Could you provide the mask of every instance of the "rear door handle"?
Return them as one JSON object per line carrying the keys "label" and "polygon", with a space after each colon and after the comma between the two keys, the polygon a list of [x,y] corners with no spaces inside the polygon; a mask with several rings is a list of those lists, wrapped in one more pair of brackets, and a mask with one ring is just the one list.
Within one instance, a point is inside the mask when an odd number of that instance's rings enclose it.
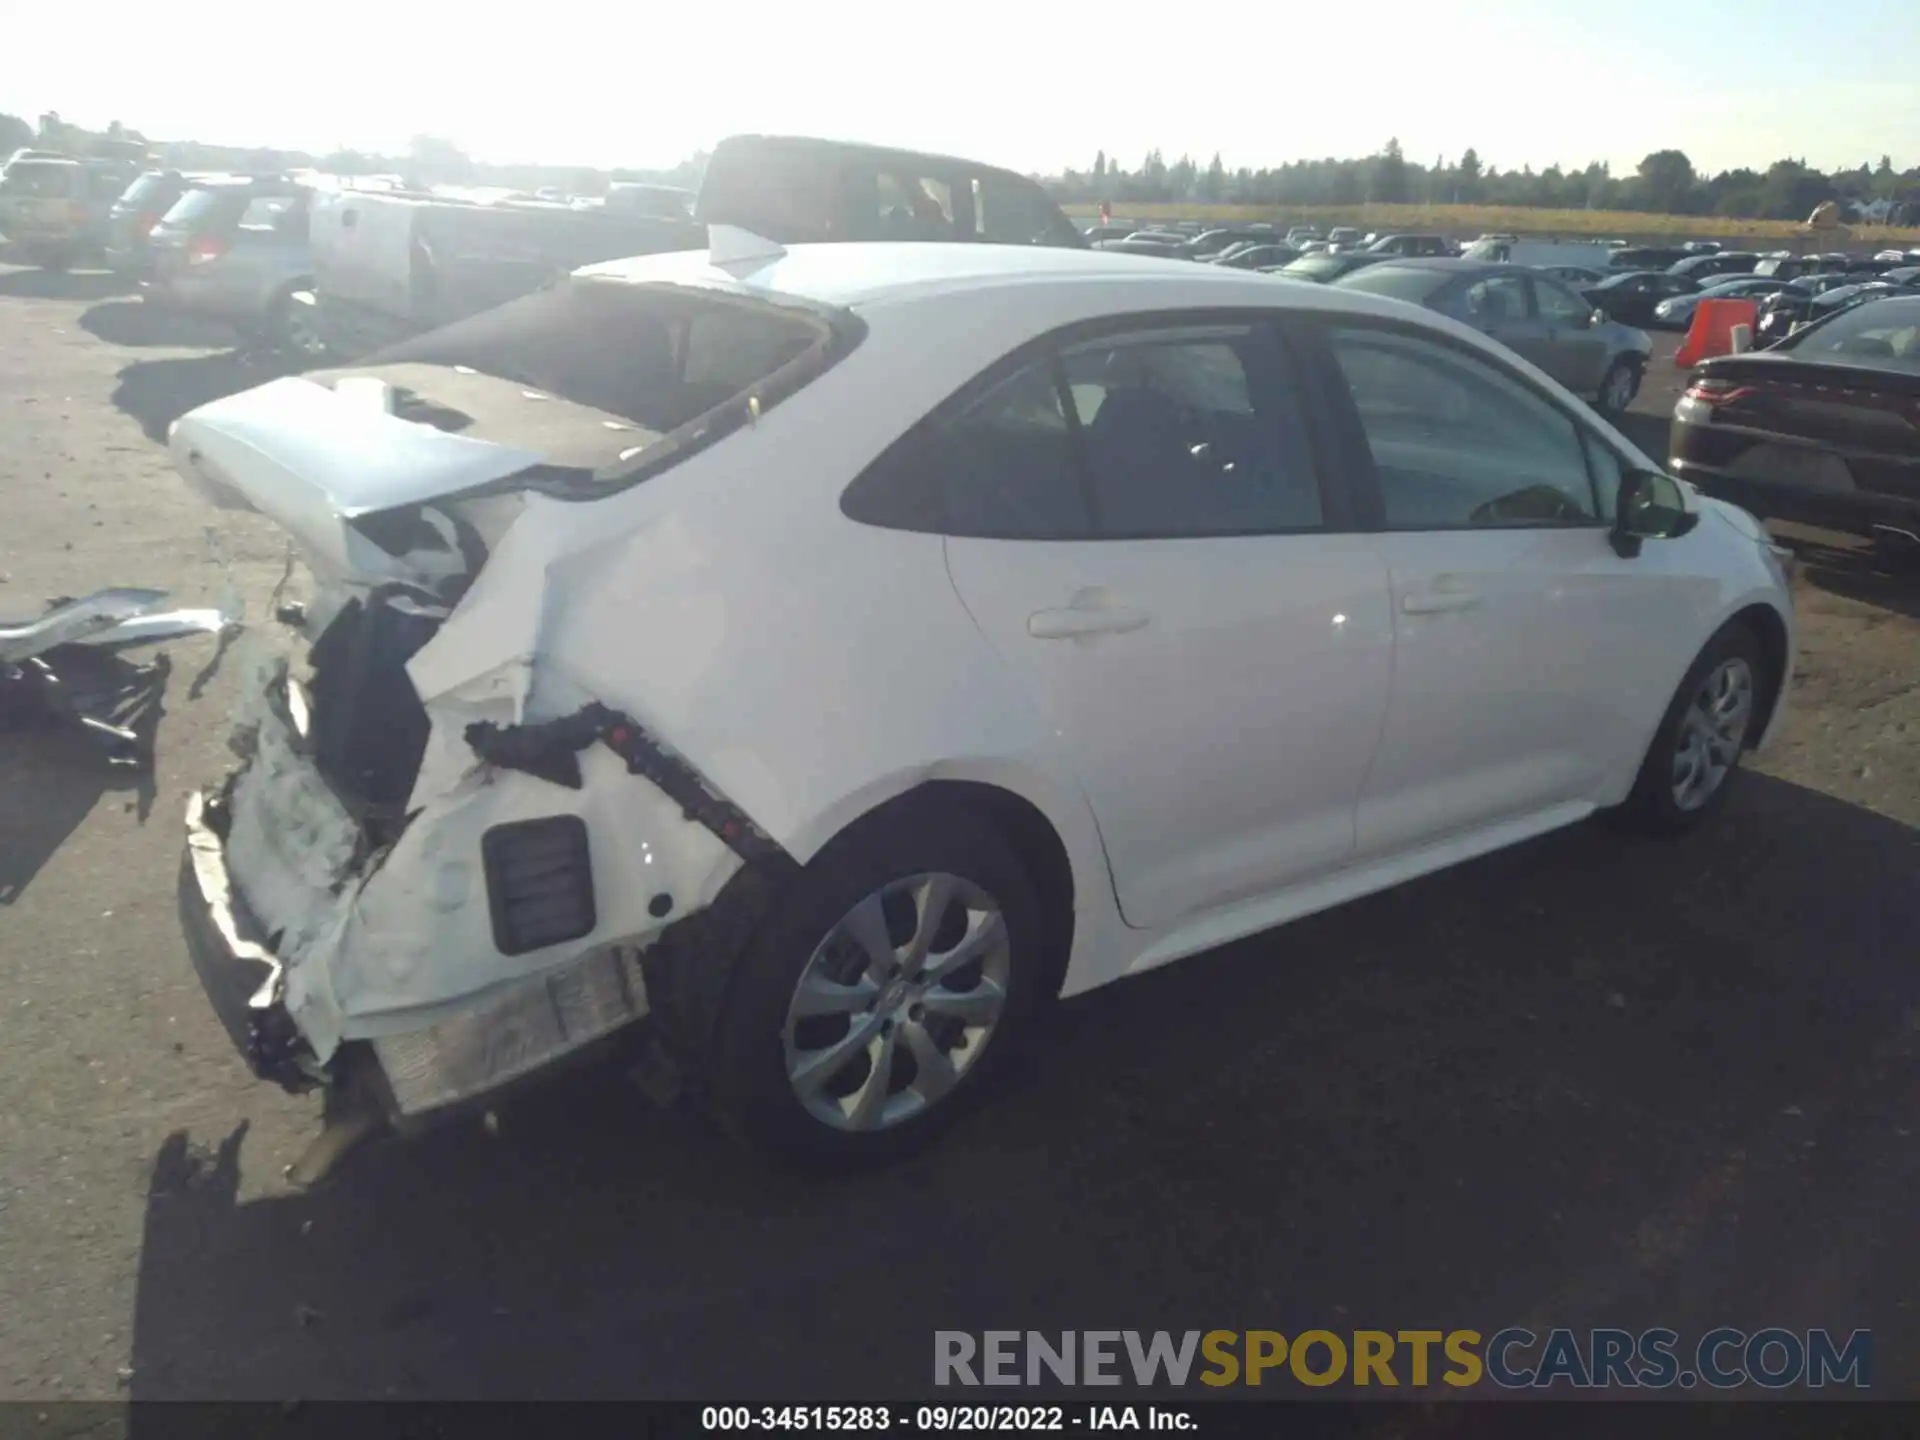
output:
{"label": "rear door handle", "polygon": [[1406,594],[1402,597],[1400,609],[1407,614],[1433,614],[1477,608],[1481,603],[1481,596],[1471,592],[1439,591]]}
{"label": "rear door handle", "polygon": [[1100,608],[1075,607],[1037,611],[1030,615],[1027,627],[1031,637],[1043,639],[1069,639],[1106,634],[1126,633],[1145,627],[1150,619],[1146,613],[1126,607]]}

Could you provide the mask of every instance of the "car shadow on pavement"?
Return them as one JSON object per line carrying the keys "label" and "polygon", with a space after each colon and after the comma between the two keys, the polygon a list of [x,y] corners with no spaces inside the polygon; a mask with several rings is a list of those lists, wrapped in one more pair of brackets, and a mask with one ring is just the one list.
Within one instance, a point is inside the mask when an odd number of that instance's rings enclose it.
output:
{"label": "car shadow on pavement", "polygon": [[294,372],[298,368],[270,354],[234,350],[205,356],[137,361],[121,369],[112,397],[113,405],[138,422],[149,438],[164,443],[171,423],[196,407]]}
{"label": "car shadow on pavement", "polygon": [[1749,773],[1723,813],[1690,840],[1649,843],[1583,825],[1066,1003],[1019,1081],[921,1158],[856,1178],[807,1178],[762,1166],[691,1115],[651,1108],[621,1075],[582,1071],[501,1108],[497,1128],[467,1122],[365,1149],[317,1190],[239,1202],[245,1132],[169,1138],[154,1164],[137,1283],[131,1390],[135,1398],[811,1398],[928,1393],[936,1329],[1311,1328],[1605,1324],[1871,1325],[1891,1363],[1897,1318],[1862,1309],[1869,1278],[1892,1259],[1851,1240],[1908,1213],[1915,1163],[1884,1164],[1874,1146],[1920,1094],[1912,936],[1920,933],[1920,844],[1913,829],[1793,784]]}
{"label": "car shadow on pavement", "polygon": [[84,330],[109,343],[127,346],[215,347],[232,345],[236,339],[232,329],[201,317],[188,315],[137,299],[113,299],[93,305],[80,316],[79,323]]}
{"label": "car shadow on pavement", "polygon": [[1837,544],[1797,534],[1784,538],[1798,556],[1804,581],[1827,592],[1920,620],[1920,555],[1904,564],[1890,558],[1864,539],[1852,544]]}
{"label": "car shadow on pavement", "polygon": [[98,300],[125,293],[133,284],[128,278],[111,272],[86,272],[19,269],[0,272],[0,297],[43,299]]}
{"label": "car shadow on pavement", "polygon": [[18,901],[39,872],[106,794],[130,795],[139,820],[145,824],[157,795],[151,761],[151,738],[163,713],[164,670],[148,704],[131,726],[141,738],[149,762],[133,768],[111,765],[98,743],[62,722],[50,720],[33,728],[0,728],[0,912]]}

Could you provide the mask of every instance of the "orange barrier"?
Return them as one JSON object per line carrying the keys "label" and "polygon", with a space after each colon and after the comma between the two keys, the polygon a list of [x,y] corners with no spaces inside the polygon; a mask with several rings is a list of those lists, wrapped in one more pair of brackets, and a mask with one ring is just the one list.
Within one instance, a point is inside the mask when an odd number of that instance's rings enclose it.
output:
{"label": "orange barrier", "polygon": [[1673,361],[1677,368],[1689,368],[1704,359],[1733,353],[1732,331],[1735,326],[1748,326],[1750,334],[1757,325],[1757,304],[1754,300],[1736,299],[1709,299],[1697,303],[1691,326]]}

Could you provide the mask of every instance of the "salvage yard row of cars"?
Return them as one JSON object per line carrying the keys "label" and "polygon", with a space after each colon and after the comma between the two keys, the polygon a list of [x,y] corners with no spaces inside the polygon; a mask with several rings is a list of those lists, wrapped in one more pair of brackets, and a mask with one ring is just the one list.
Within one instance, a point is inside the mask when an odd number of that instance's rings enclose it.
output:
{"label": "salvage yard row of cars", "polygon": [[[330,322],[322,269],[313,336],[390,327],[398,338],[191,410],[170,431],[172,461],[198,493],[278,523],[308,562],[312,594],[261,637],[238,717],[240,766],[189,803],[184,916],[207,993],[256,1073],[292,1090],[325,1089],[334,1137],[451,1116],[568,1057],[640,1043],[736,1132],[783,1152],[852,1163],[921,1143],[978,1101],[1042,1031],[1048,1003],[1599,814],[1645,832],[1687,831],[1723,804],[1743,758],[1777,729],[1794,662],[1789,558],[1752,514],[1666,472],[1606,420],[1647,350],[1556,278],[1507,258],[1395,252],[1319,284],[1282,283],[1248,268],[1094,250],[1035,183],[966,161],[765,136],[722,143],[689,214],[643,217],[698,238],[556,274],[461,268],[495,213],[559,214],[344,186],[309,204],[364,261],[354,326]],[[1814,323],[1788,349],[1704,366],[1685,423],[1709,434],[1680,469],[1712,485],[1744,464],[1727,440],[1775,407],[1832,391],[1834,367],[1920,365],[1913,329],[1835,327],[1919,303],[1891,300]],[[471,310],[489,283],[517,294]]]}

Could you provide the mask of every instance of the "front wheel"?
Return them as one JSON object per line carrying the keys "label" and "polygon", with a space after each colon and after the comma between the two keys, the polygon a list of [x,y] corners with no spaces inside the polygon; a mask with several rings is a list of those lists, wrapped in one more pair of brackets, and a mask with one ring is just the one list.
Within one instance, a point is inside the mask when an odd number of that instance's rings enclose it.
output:
{"label": "front wheel", "polygon": [[1747,625],[1736,623],[1720,631],[1701,653],[1679,687],[1653,739],[1628,800],[1620,808],[1619,816],[1641,830],[1672,835],[1695,827],[1722,804],[1750,739],[1765,686],[1772,682],[1759,640]]}
{"label": "front wheel", "polygon": [[712,1087],[723,1120],[746,1139],[794,1157],[847,1165],[897,1155],[930,1139],[978,1099],[1010,1061],[1036,1013],[1045,987],[1044,930],[1038,898],[1013,849],[969,809],[944,804],[906,807],[868,822],[835,841],[800,873],[741,962],[720,1018]]}
{"label": "front wheel", "polygon": [[284,291],[275,297],[267,318],[266,335],[273,348],[289,358],[302,363],[318,363],[326,359],[326,349],[319,332],[311,296],[300,291]]}
{"label": "front wheel", "polygon": [[1597,407],[1603,414],[1616,415],[1625,411],[1637,394],[1641,378],[1641,368],[1631,360],[1623,358],[1615,361],[1606,372],[1598,391]]}

